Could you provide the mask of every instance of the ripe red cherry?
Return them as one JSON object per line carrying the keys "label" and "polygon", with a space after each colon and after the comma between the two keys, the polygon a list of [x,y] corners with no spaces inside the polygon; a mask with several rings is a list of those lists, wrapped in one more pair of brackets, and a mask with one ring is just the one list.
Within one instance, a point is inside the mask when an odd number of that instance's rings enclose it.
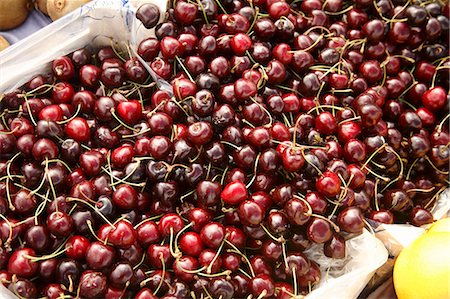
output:
{"label": "ripe red cherry", "polygon": [[270,298],[275,292],[275,287],[274,283],[272,279],[269,275],[265,274],[262,273],[251,279],[249,285],[249,290],[253,296],[261,298]]}
{"label": "ripe red cherry", "polygon": [[47,227],[51,233],[59,237],[65,237],[72,233],[73,229],[73,219],[67,214],[63,212],[59,211],[55,211],[48,216],[47,221]]}
{"label": "ripe red cherry", "polygon": [[35,251],[30,248],[25,248],[14,251],[10,256],[8,264],[8,273],[13,274],[26,278],[31,278],[37,273],[38,269],[38,263],[32,261],[31,258],[35,257],[36,255]]}
{"label": "ripe red cherry", "polygon": [[365,144],[361,141],[356,139],[351,139],[345,144],[344,149],[344,155],[347,161],[352,163],[359,162],[363,161],[366,157],[366,148]]}
{"label": "ripe red cherry", "polygon": [[364,217],[361,211],[358,207],[346,207],[338,216],[338,217],[337,221],[340,228],[346,232],[351,233],[361,233],[364,227]]}
{"label": "ripe red cherry", "polygon": [[263,221],[265,214],[265,212],[261,206],[255,202],[253,201],[247,200],[243,202],[242,202],[239,207],[238,212],[239,217],[242,223],[246,225],[254,225],[254,226],[258,225]]}
{"label": "ripe red cherry", "polygon": [[196,257],[198,257],[204,248],[200,237],[198,233],[192,232],[188,232],[184,234],[183,234],[181,238],[180,239],[180,246],[181,250],[184,254]]}
{"label": "ripe red cherry", "polygon": [[248,198],[248,192],[246,187],[244,183],[240,181],[236,181],[228,184],[223,190],[221,194],[221,197],[224,202],[225,203],[231,205],[237,205],[241,203],[243,201]]}
{"label": "ripe red cherry", "polygon": [[120,248],[125,249],[129,248],[135,243],[137,236],[136,232],[131,223],[125,220],[121,220],[114,224],[114,228],[111,228],[108,224],[104,224],[110,227],[110,229],[107,238],[110,243]]}
{"label": "ripe red cherry", "polygon": [[327,197],[333,197],[339,194],[341,185],[341,182],[338,176],[334,173],[329,171],[325,171],[319,178],[316,182],[316,188],[319,193]]}
{"label": "ripe red cherry", "polygon": [[286,171],[292,172],[296,172],[300,170],[304,165],[305,161],[305,159],[300,149],[293,148],[291,147],[287,147],[281,154],[281,158],[283,166]]}
{"label": "ripe red cherry", "polygon": [[213,129],[210,123],[201,121],[191,124],[188,128],[187,136],[190,141],[199,146],[205,144],[211,140],[213,133]]}
{"label": "ripe red cherry", "polygon": [[252,44],[252,42],[250,38],[247,34],[243,33],[239,33],[235,35],[232,38],[230,43],[231,47],[235,54],[240,56],[245,54],[245,52],[251,48]]}
{"label": "ripe red cherry", "polygon": [[79,286],[80,296],[89,298],[93,298],[100,297],[104,296],[107,290],[107,279],[101,272],[97,272],[89,270],[82,272],[80,277]]}
{"label": "ripe red cherry", "polygon": [[235,81],[234,86],[235,96],[240,100],[246,100],[256,95],[257,91],[257,87],[255,83],[250,80],[246,79],[239,79]]}
{"label": "ripe red cherry", "polygon": [[184,50],[184,46],[176,39],[170,36],[165,36],[161,41],[160,43],[161,53],[165,59],[173,59],[177,56],[179,56],[183,54]]}
{"label": "ripe red cherry", "polygon": [[102,70],[98,67],[94,65],[85,65],[80,68],[79,75],[80,80],[82,84],[87,86],[89,87],[93,87],[97,86],[101,76]]}
{"label": "ripe red cherry", "polygon": [[102,242],[95,241],[91,243],[87,250],[86,255],[86,261],[90,269],[99,270],[105,269],[113,265],[116,253],[114,247],[107,245]]}
{"label": "ripe red cherry", "polygon": [[272,2],[268,7],[268,12],[271,18],[275,20],[281,19],[279,18],[283,16],[288,16],[290,12],[290,7],[289,3],[282,1],[274,1],[276,2]]}
{"label": "ripe red cherry", "polygon": [[178,1],[174,9],[175,16],[176,20],[183,24],[184,25],[191,25],[197,17],[198,9],[196,4],[182,1]]}
{"label": "ripe red cherry", "polygon": [[133,147],[130,145],[123,145],[113,150],[112,154],[111,155],[111,160],[112,164],[116,167],[121,168],[125,167],[127,164],[131,162],[134,154]]}
{"label": "ripe red cherry", "polygon": [[339,125],[337,133],[338,133],[338,137],[339,141],[347,143],[345,142],[349,141],[349,140],[357,138],[361,133],[361,128],[359,124],[353,121],[346,121]]}
{"label": "ripe red cherry", "polygon": [[132,125],[135,124],[141,120],[142,116],[142,108],[140,102],[136,100],[131,100],[129,101],[118,103],[117,110],[119,117],[127,123]]}
{"label": "ripe red cherry", "polygon": [[182,218],[177,214],[172,213],[164,215],[161,219],[158,225],[158,228],[161,235],[166,237],[171,235],[172,234],[176,235],[185,225]]}
{"label": "ripe red cherry", "polygon": [[223,225],[219,223],[215,222],[211,222],[211,223],[206,224],[202,229],[200,233],[200,237],[203,243],[204,244],[209,247],[213,249],[215,249],[219,247],[223,241],[225,237],[225,229]]}
{"label": "ripe red cherry", "polygon": [[118,207],[125,210],[129,209],[133,209],[137,204],[137,193],[135,189],[129,185],[123,184],[119,186],[118,186],[114,192],[112,196],[112,202]]}
{"label": "ripe red cherry", "polygon": [[90,244],[90,241],[86,238],[82,236],[77,235],[69,238],[65,246],[66,250],[66,255],[71,258],[74,259],[84,259],[86,255],[87,250]]}
{"label": "ripe red cherry", "polygon": [[79,117],[75,117],[66,124],[65,131],[67,136],[73,139],[78,142],[86,142],[90,140],[90,130],[89,126],[87,122],[84,118]]}
{"label": "ripe red cherry", "polygon": [[59,104],[64,103],[69,103],[72,99],[75,93],[74,88],[72,85],[66,82],[58,82],[53,88],[52,93],[52,97],[55,103]]}
{"label": "ripe red cherry", "polygon": [[42,120],[51,121],[55,122],[63,120],[64,116],[64,112],[63,111],[59,105],[50,105],[43,108],[39,111],[39,119]]}
{"label": "ripe red cherry", "polygon": [[170,261],[171,263],[172,257],[171,252],[168,244],[166,245],[152,244],[148,247],[147,252],[147,256],[149,264],[153,267],[158,269],[162,269],[163,267],[163,262],[166,266]]}
{"label": "ripe red cherry", "polygon": [[332,238],[333,234],[330,223],[327,221],[323,219],[319,218],[313,218],[309,223],[307,227],[307,233],[308,239],[315,243],[319,244],[324,243],[328,241]]}
{"label": "ripe red cherry", "polygon": [[422,102],[425,107],[433,111],[435,111],[443,108],[445,105],[447,99],[447,95],[445,90],[441,86],[437,86],[433,88],[426,91],[422,96]]}
{"label": "ripe red cherry", "polygon": [[62,56],[55,59],[52,63],[52,70],[55,76],[59,79],[63,81],[66,81],[72,79],[75,74],[75,68],[70,58],[66,56]]}
{"label": "ripe red cherry", "polygon": [[188,272],[190,272],[198,269],[198,260],[193,257],[189,256],[182,256],[182,257],[174,261],[173,265],[173,269],[176,277],[181,280],[185,282],[190,282],[194,280],[194,274]]}
{"label": "ripe red cherry", "polygon": [[337,128],[337,122],[335,117],[329,112],[322,112],[317,116],[315,120],[315,124],[317,131],[322,134],[329,135],[333,134],[336,132]]}

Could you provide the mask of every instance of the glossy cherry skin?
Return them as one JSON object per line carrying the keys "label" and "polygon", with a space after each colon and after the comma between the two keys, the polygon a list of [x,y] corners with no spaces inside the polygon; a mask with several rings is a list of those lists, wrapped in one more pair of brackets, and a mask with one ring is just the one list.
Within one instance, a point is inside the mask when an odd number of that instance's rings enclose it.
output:
{"label": "glossy cherry skin", "polygon": [[204,226],[200,232],[200,238],[204,244],[208,247],[213,248],[213,249],[218,248],[223,241],[225,237],[225,229],[222,224],[215,222],[210,222]]}
{"label": "glossy cherry skin", "polygon": [[107,278],[100,272],[96,272],[91,270],[87,270],[82,273],[80,279],[79,285],[80,291],[80,295],[82,296],[94,298],[104,296],[107,290]]}
{"label": "glossy cherry skin", "polygon": [[249,287],[249,291],[255,296],[259,296],[262,298],[268,298],[274,294],[275,290],[275,286],[272,279],[269,275],[265,274],[258,274],[258,275],[250,280]]}
{"label": "glossy cherry skin", "polygon": [[124,120],[127,124],[131,124],[131,125],[135,124],[141,119],[142,115],[142,108],[140,103],[136,100],[132,100],[130,101],[122,102],[118,104],[117,108],[117,112],[120,118]]}
{"label": "glossy cherry skin", "polygon": [[443,108],[447,100],[446,92],[445,91],[442,87],[438,86],[426,91],[422,96],[422,102],[425,107],[433,111],[439,110],[439,109]]}
{"label": "glossy cherry skin", "polygon": [[340,189],[341,183],[339,178],[335,173],[328,171],[327,171],[322,174],[322,176],[317,180],[316,185],[316,189],[317,187],[318,192],[325,196],[330,197],[336,196],[340,191]]}
{"label": "glossy cherry skin", "polygon": [[307,233],[308,239],[315,243],[324,243],[328,241],[332,238],[333,234],[330,223],[323,219],[319,218],[313,218],[309,223],[307,227]]}
{"label": "glossy cherry skin", "polygon": [[65,131],[67,136],[73,139],[78,142],[86,142],[90,140],[90,129],[88,124],[86,120],[80,117],[75,117],[70,121],[66,124]]}
{"label": "glossy cherry skin", "polygon": [[360,209],[356,207],[347,207],[338,215],[338,219],[337,221],[340,228],[347,232],[352,233],[361,233],[364,227],[364,218],[362,213]]}
{"label": "glossy cherry skin", "polygon": [[200,237],[198,233],[192,232],[188,232],[184,234],[183,234],[181,238],[180,239],[180,248],[181,250],[184,254],[192,256],[197,257],[199,256],[203,249],[203,244]]}
{"label": "glossy cherry skin", "polygon": [[185,282],[190,282],[194,280],[194,275],[185,271],[184,270],[184,269],[189,270],[195,270],[197,269],[199,264],[198,263],[197,259],[194,258],[189,256],[182,256],[182,257],[173,262],[173,267],[175,274],[178,278],[179,279]]}
{"label": "glossy cherry skin", "polygon": [[95,241],[90,244],[87,250],[86,255],[86,261],[90,268],[96,270],[101,270],[105,269],[109,267],[113,264],[116,254],[114,248],[108,245]]}
{"label": "glossy cherry skin", "polygon": [[223,190],[221,194],[221,197],[224,202],[231,205],[237,205],[241,203],[243,201],[248,198],[248,192],[246,187],[244,183],[240,181],[235,181],[237,182],[232,182],[227,185]]}
{"label": "glossy cherry skin", "polygon": [[55,235],[61,237],[65,237],[69,235],[72,231],[73,229],[73,219],[67,214],[63,212],[59,212],[55,211],[48,216],[47,221],[47,226],[50,232]]}
{"label": "glossy cherry skin", "polygon": [[130,209],[134,208],[137,204],[137,193],[134,188],[129,185],[122,184],[124,185],[119,185],[116,190],[113,194],[112,199],[113,203],[120,208],[125,209]]}
{"label": "glossy cherry skin", "polygon": [[21,277],[31,278],[37,273],[38,269],[38,263],[32,261],[31,259],[37,255],[34,250],[30,248],[24,248],[13,252],[10,257],[8,264],[8,273],[15,274]]}

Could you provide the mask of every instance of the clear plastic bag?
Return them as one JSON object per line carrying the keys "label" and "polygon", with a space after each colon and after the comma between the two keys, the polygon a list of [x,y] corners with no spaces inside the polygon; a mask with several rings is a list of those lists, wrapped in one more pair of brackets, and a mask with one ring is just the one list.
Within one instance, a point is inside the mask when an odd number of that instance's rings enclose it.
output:
{"label": "clear plastic bag", "polygon": [[[50,24],[27,38],[0,52],[0,93],[10,91],[23,85],[33,76],[48,70],[49,63],[57,57],[68,54],[87,45],[95,47],[113,45],[114,41],[116,47],[124,48],[128,44],[133,52],[135,52],[138,42],[147,37],[154,35],[154,30],[147,30],[135,17],[135,8],[131,2],[126,0],[95,0],[60,19]],[[152,2],[160,8],[162,20],[166,7],[166,1],[159,0],[133,2]],[[148,67],[149,72],[161,88],[170,89],[167,82],[160,80],[152,70]]]}
{"label": "clear plastic bag", "polygon": [[[154,31],[145,29],[135,17],[135,6],[127,0],[97,0],[54,22],[36,33],[8,48],[0,53],[0,93],[10,91],[21,86],[35,75],[48,71],[50,62],[59,56],[68,54],[87,45],[95,47],[112,45],[113,41],[119,43],[115,46],[124,47],[127,43],[135,54],[138,42],[150,36],[154,35]],[[319,285],[305,298],[356,298],[378,268],[387,260],[388,254],[382,243],[367,231],[347,242],[347,258],[342,260],[333,260],[324,256],[322,246],[318,245],[311,248],[307,253],[310,257],[320,265],[323,278]],[[160,88],[172,92],[171,87],[166,81],[159,79],[147,65],[143,63]],[[15,299],[15,296],[0,284],[0,298]],[[166,2],[162,0],[141,1],[137,0],[135,2],[151,2],[159,6],[161,12],[166,11]],[[161,19],[165,16],[162,12]]]}
{"label": "clear plastic bag", "polygon": [[328,258],[323,253],[323,245],[314,245],[305,252],[307,256],[318,263],[321,269],[322,279],[318,286],[310,293],[305,297],[306,299],[339,298],[356,298],[364,288],[376,270],[386,262],[388,258],[388,253],[382,242],[376,238],[373,234],[366,230],[362,234],[346,241],[346,258],[341,260]]}

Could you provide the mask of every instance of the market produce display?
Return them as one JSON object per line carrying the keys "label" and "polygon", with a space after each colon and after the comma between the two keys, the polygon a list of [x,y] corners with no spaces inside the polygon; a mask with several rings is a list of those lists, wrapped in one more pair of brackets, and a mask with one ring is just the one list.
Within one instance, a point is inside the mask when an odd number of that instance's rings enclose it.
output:
{"label": "market produce display", "polygon": [[[34,77],[21,88],[0,96],[0,281],[20,298],[299,298],[307,294],[327,275],[303,252],[313,244],[323,244],[323,254],[334,259],[347,259],[346,241],[362,233],[368,222],[425,224],[434,222],[430,210],[443,190],[449,187],[448,87],[449,83],[448,28],[449,4],[440,2],[307,0],[299,1],[257,0],[252,1],[176,0],[165,13],[148,3],[137,8],[136,17],[146,29],[155,29],[155,36],[141,41],[135,53],[128,47],[86,47],[52,61],[49,72]],[[168,82],[171,89],[159,89],[149,73]]]}

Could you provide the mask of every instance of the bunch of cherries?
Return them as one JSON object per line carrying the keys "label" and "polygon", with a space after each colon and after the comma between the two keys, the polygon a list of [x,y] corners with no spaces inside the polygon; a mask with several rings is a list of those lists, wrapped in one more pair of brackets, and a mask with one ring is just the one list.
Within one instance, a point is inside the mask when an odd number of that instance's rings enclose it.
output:
{"label": "bunch of cherries", "polygon": [[[51,62],[51,73],[35,76],[21,88],[0,97],[0,281],[20,298],[279,298],[300,298],[310,292],[321,279],[320,266],[303,253],[313,244],[320,244],[324,254],[331,259],[347,259],[346,240],[360,234],[369,223],[409,223],[419,226],[434,221],[430,211],[449,184],[449,48],[449,4],[433,1],[377,0],[314,0],[292,1],[268,0],[175,0],[159,25],[160,13],[152,3],[141,6],[136,15],[146,28],[155,28],[155,36],[141,41],[136,51],[140,58],[114,47],[93,49],[88,46]],[[159,89],[148,72],[170,83],[171,90]]]}

